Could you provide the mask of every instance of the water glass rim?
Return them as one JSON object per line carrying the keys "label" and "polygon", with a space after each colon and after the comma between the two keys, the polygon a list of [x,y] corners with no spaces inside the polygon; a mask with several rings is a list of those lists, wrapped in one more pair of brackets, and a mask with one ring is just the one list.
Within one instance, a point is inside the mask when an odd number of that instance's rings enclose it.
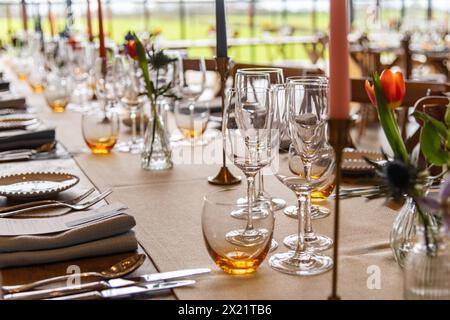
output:
{"label": "water glass rim", "polygon": [[277,73],[281,72],[283,75],[283,69],[278,67],[252,67],[248,68],[241,68],[237,69],[236,74],[239,73],[257,74],[260,73]]}
{"label": "water glass rim", "polygon": [[218,194],[222,194],[226,192],[234,192],[239,190],[239,188],[223,188],[225,189],[216,190],[208,192],[204,194],[203,199],[204,203],[207,203],[218,206],[232,206],[236,204],[235,201],[238,199],[230,200],[228,201],[230,202],[224,202],[226,201],[222,199],[212,200],[211,197]]}

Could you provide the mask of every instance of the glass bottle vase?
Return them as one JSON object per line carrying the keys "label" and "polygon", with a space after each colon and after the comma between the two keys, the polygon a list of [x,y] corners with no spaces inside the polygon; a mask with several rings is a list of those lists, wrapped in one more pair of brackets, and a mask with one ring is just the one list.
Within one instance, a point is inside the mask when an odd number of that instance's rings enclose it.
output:
{"label": "glass bottle vase", "polygon": [[[408,198],[398,214],[393,224],[393,227],[390,234],[390,245],[396,261],[400,267],[404,266],[405,259],[407,255],[412,249],[415,243],[416,227],[422,225],[419,221],[419,214],[416,203],[413,198]],[[424,212],[428,220],[432,222],[435,220],[430,213]]]}
{"label": "glass bottle vase", "polygon": [[427,233],[424,232],[425,228],[422,226],[416,226],[416,240],[405,261],[404,272],[404,298],[412,300],[446,300],[450,299],[450,249],[444,227],[427,227]]}
{"label": "glass bottle vase", "polygon": [[165,126],[164,117],[157,112],[153,107],[148,120],[148,124],[145,132],[143,149],[141,155],[141,165],[144,170],[165,170],[173,167],[171,147],[170,146],[170,141]]}

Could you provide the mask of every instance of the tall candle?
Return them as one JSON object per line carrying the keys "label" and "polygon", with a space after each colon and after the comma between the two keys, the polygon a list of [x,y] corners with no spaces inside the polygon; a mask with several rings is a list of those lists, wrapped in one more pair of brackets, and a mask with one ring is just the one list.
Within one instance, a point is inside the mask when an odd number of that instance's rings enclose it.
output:
{"label": "tall candle", "polygon": [[348,32],[347,0],[331,0],[330,3],[330,85],[330,97],[329,114],[330,118],[339,119],[345,119],[349,117],[350,105],[350,90],[349,67]]}
{"label": "tall candle", "polygon": [[102,58],[106,58],[106,53],[104,36],[103,25],[102,11],[101,0],[98,0],[98,14],[99,34],[99,56]]}
{"label": "tall candle", "polygon": [[51,8],[51,4],[50,0],[48,0],[47,4],[48,8],[48,20],[50,28],[50,32],[52,37],[55,35],[55,31],[54,20]]}
{"label": "tall candle", "polygon": [[92,42],[93,40],[92,24],[91,11],[90,4],[90,0],[87,0],[87,26],[88,36],[89,42]]}
{"label": "tall candle", "polygon": [[26,4],[25,0],[22,0],[21,3],[22,14],[23,30],[26,32],[28,28],[27,21],[27,11]]}
{"label": "tall candle", "polygon": [[226,24],[225,7],[224,0],[216,0],[216,57],[228,57],[227,50],[227,39]]}

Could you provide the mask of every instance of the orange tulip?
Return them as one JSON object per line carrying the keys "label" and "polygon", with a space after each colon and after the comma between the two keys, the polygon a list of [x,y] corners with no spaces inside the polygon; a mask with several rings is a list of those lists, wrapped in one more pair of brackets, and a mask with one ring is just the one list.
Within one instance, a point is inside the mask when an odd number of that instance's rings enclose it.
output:
{"label": "orange tulip", "polygon": [[136,60],[138,57],[137,53],[136,44],[134,40],[129,40],[126,45],[126,49],[127,53],[131,58]]}
{"label": "orange tulip", "polygon": [[[390,109],[395,109],[399,107],[402,103],[405,95],[405,83],[402,72],[397,72],[393,73],[390,69],[385,69],[381,74],[380,78],[385,97],[387,104]],[[373,85],[367,79],[365,83],[365,88],[369,98],[374,106],[378,105],[377,104]]]}

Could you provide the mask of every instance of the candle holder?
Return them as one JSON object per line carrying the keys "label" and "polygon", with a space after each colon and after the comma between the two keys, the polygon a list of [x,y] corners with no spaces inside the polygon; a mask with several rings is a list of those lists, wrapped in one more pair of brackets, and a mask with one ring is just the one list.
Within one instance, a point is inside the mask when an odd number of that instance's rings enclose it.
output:
{"label": "candle holder", "polygon": [[332,291],[328,299],[331,300],[341,300],[337,292],[338,277],[339,235],[340,198],[341,169],[342,155],[342,151],[347,145],[351,120],[349,119],[329,119],[328,121],[330,133],[330,142],[334,149],[336,162],[335,188],[334,221],[334,235],[333,258],[334,264],[332,278]]}
{"label": "candle holder", "polygon": [[[235,177],[229,170],[226,165],[226,160],[225,143],[222,150],[222,160],[223,158],[222,166],[220,170],[217,175],[208,178],[208,183],[216,185],[232,185],[240,183],[241,179],[240,177]],[[216,57],[216,69],[220,76],[221,85],[220,89],[221,97],[222,109],[221,107],[222,120],[224,115],[225,99],[225,92],[226,81],[228,77],[229,71],[229,57]]]}

